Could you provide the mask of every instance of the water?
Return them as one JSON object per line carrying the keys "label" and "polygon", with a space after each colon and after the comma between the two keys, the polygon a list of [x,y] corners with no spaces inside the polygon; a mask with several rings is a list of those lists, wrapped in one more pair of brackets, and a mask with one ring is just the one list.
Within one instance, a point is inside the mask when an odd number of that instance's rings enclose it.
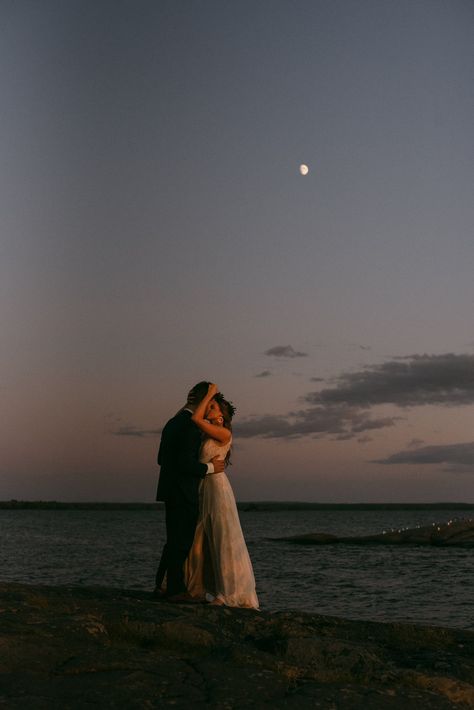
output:
{"label": "water", "polygon": [[[326,532],[341,535],[360,535],[380,532],[385,529],[423,525],[464,516],[459,511],[401,510],[322,510],[290,511],[241,511],[240,517],[254,567],[261,607],[268,610],[295,609],[350,618],[390,621],[405,621],[469,629],[474,629],[474,550],[461,548],[341,546],[303,546],[274,542],[266,538],[313,532]],[[152,590],[157,562],[165,538],[164,511],[155,510],[0,510],[0,576],[2,580],[34,584],[103,586]]]}

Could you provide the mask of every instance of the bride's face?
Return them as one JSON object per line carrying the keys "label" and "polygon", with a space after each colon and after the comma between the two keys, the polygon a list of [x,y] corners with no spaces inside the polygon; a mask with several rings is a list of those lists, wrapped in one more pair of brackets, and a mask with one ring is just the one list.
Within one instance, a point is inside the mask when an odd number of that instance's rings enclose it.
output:
{"label": "bride's face", "polygon": [[215,400],[211,400],[208,406],[206,413],[206,417],[211,423],[216,424],[223,424],[223,419],[222,412],[218,404]]}

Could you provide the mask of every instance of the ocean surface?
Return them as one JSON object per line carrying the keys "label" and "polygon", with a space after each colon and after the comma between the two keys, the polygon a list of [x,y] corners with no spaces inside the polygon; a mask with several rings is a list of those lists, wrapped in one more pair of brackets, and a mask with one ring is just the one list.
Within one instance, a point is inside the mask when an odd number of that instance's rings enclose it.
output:
{"label": "ocean surface", "polygon": [[[314,532],[325,532],[340,535],[359,535],[471,517],[471,511],[447,510],[306,510],[240,511],[240,518],[254,568],[261,607],[267,610],[294,609],[348,618],[387,621],[404,621],[474,630],[474,549],[457,548],[323,545],[303,546],[273,541],[267,538]],[[99,586],[151,590],[165,535],[163,510],[0,510],[0,580],[34,584]]]}

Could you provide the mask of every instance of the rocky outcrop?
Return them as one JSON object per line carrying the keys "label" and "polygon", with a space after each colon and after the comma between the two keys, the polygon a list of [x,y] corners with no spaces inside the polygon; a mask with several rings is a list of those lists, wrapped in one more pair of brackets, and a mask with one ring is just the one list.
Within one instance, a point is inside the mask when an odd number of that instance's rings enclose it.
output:
{"label": "rocky outcrop", "polygon": [[474,634],[467,631],[416,626],[345,620],[290,611],[273,613],[199,605],[186,606],[151,600],[147,593],[107,589],[34,587],[15,584],[0,584],[0,706],[14,710],[105,708],[149,709],[169,707],[198,708],[343,708],[371,710],[474,708]]}
{"label": "rocky outcrop", "polygon": [[373,545],[383,544],[388,545],[421,545],[474,547],[474,520],[469,519],[451,521],[413,528],[383,531],[379,534],[363,536],[339,536],[323,533],[312,533],[294,536],[270,539],[280,541],[315,545],[340,543],[358,545],[368,544]]}

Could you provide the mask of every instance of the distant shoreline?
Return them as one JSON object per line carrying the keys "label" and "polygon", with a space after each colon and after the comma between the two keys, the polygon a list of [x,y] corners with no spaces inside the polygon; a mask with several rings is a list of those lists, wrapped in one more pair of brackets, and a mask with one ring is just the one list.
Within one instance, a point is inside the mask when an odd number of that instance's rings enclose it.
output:
{"label": "distant shoreline", "polygon": [[[474,510],[474,503],[445,502],[429,503],[327,503],[280,501],[263,501],[247,502],[243,501],[237,503],[239,510],[244,511],[271,511],[338,510],[344,511],[359,510],[363,511],[380,510]],[[164,507],[164,503],[148,503],[100,502],[75,502],[11,500],[7,501],[0,501],[0,510],[134,510],[159,510]]]}

